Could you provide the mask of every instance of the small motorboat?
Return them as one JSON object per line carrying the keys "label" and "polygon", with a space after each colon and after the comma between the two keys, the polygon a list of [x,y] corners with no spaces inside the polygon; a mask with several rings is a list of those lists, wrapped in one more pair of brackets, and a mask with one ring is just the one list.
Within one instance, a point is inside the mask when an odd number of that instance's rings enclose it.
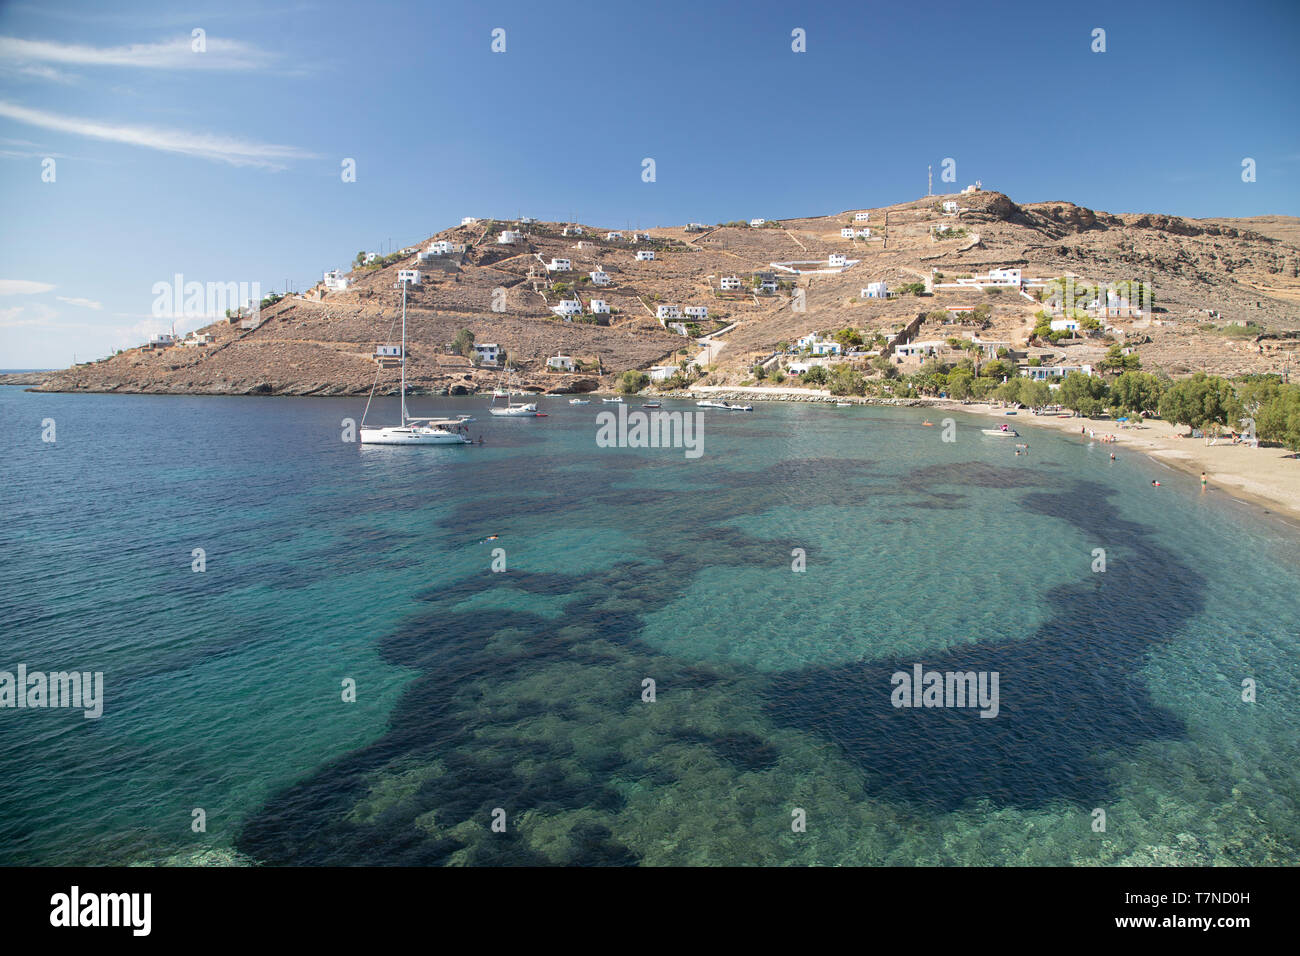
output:
{"label": "small motorboat", "polygon": [[1019,437],[1018,432],[1004,425],[999,429],[986,428],[981,430],[984,435],[996,437]]}
{"label": "small motorboat", "polygon": [[572,398],[569,402],[570,405],[587,405],[591,404],[589,400],[577,398]]}
{"label": "small motorboat", "polygon": [[754,409],[752,405],[734,405],[725,401],[719,402],[708,400],[697,401],[697,407],[712,408],[721,410],[750,412]]}
{"label": "small motorboat", "polygon": [[623,404],[624,402],[623,398],[617,396],[613,398],[602,398],[602,402],[608,404]]}
{"label": "small motorboat", "polygon": [[836,402],[834,407],[850,407],[853,403],[845,402]]}
{"label": "small motorboat", "polygon": [[927,427],[934,427],[934,423],[926,420],[922,422],[922,426]]}
{"label": "small motorboat", "polygon": [[652,402],[643,403],[641,407],[649,409],[657,409],[662,407],[662,403],[658,401],[650,401]]}

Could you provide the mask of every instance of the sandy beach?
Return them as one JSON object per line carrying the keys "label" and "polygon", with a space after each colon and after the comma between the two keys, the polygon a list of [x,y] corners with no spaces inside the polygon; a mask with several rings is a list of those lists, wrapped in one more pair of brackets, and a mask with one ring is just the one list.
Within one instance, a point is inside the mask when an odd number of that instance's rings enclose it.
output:
{"label": "sandy beach", "polygon": [[1240,499],[1262,506],[1266,511],[1283,515],[1300,524],[1300,462],[1284,447],[1263,447],[1253,448],[1243,444],[1233,445],[1230,439],[1219,439],[1215,444],[1207,444],[1204,438],[1186,438],[1187,430],[1155,419],[1125,428],[1111,420],[1036,415],[1021,408],[1012,420],[1003,407],[982,403],[962,404],[956,401],[934,400],[933,405],[975,414],[986,415],[1023,425],[1051,428],[1084,441],[1096,440],[1080,434],[1080,428],[1090,429],[1097,437],[1114,435],[1115,443],[1108,446],[1118,454],[1124,449],[1141,452],[1197,477],[1206,472],[1209,490],[1220,490]]}

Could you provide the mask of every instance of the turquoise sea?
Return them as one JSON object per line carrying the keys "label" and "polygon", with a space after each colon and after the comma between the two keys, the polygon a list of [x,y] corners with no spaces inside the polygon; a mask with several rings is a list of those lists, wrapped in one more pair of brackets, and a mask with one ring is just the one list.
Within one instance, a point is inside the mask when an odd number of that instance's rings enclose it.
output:
{"label": "turquoise sea", "polygon": [[[0,863],[528,864],[1241,865],[1300,863],[1300,530],[1135,453],[1022,427],[1029,454],[979,432],[988,420],[958,415],[955,442],[920,424],[924,410],[760,404],[752,414],[704,413],[703,452],[597,447],[595,417],[607,408],[541,398],[547,419],[490,420],[485,398],[411,399],[413,414],[476,413],[484,446],[365,449],[341,439],[343,418],[360,418],[363,400],[52,395],[0,387],[4,532],[0,542],[0,671],[103,671],[103,718],[57,709],[0,709]],[[920,663],[926,670],[999,673],[999,715],[987,720],[970,708],[894,708],[891,675]]]}

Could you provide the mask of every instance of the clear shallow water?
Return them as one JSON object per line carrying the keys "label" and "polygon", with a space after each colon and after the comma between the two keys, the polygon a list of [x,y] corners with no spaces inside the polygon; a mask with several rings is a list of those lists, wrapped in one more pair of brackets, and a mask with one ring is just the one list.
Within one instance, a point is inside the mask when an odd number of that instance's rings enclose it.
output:
{"label": "clear shallow water", "polygon": [[[365,450],[339,441],[340,419],[361,412],[354,401],[37,395],[0,387],[5,533],[0,544],[0,669],[104,671],[105,717],[92,722],[71,711],[0,710],[0,863],[260,860],[269,863],[1259,864],[1300,862],[1300,678],[1300,534],[1143,457],[1030,430],[1028,459],[977,431],[985,420],[959,418],[958,442],[945,445],[917,410],[762,406],[752,415],[706,414],[704,454],[597,448],[594,407],[543,398],[547,420],[490,421],[480,399],[414,400],[420,412],[478,411],[485,447]],[[1001,714],[988,721],[969,711],[893,709],[889,676],[918,662],[937,670],[998,670]],[[1259,682],[1258,703],[1240,702],[1244,677]],[[508,833],[489,831],[494,807],[508,811]],[[56,419],[58,443],[40,442],[42,418]],[[208,833],[191,833],[192,808],[207,810]],[[491,573],[492,548],[505,548],[508,572]],[[358,683],[356,704],[339,700],[344,677]],[[790,832],[794,807],[807,811],[807,833]],[[791,573],[791,549],[806,550],[807,572]],[[1107,549],[1107,573],[1091,573],[1095,547]],[[657,702],[641,702],[643,678],[656,680]],[[190,571],[194,547],[207,550],[207,570]],[[1106,833],[1092,832],[1093,809],[1107,811]]]}

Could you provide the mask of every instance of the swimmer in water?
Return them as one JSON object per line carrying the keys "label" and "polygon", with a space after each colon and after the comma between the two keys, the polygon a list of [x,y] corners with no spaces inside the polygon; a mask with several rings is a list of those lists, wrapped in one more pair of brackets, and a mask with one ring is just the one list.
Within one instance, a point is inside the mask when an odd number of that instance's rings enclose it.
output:
{"label": "swimmer in water", "polygon": [[1154,480],[1151,482],[1152,486],[1157,487],[1161,486],[1161,482]]}
{"label": "swimmer in water", "polygon": [[1112,452],[1109,457],[1111,461],[1115,461],[1116,459],[1116,455]]}
{"label": "swimmer in water", "polygon": [[481,540],[483,541],[479,542],[482,543],[489,541],[497,540],[499,537],[499,535],[491,535]]}

